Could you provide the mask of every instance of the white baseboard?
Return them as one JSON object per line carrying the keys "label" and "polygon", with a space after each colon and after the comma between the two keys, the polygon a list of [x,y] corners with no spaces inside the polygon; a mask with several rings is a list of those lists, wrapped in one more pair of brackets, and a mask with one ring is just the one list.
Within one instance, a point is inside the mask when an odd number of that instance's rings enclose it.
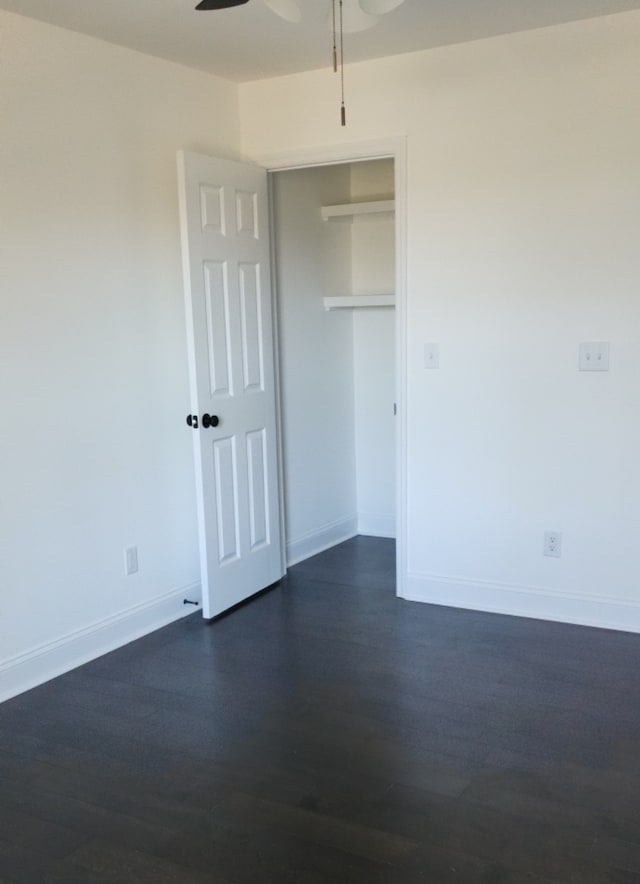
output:
{"label": "white baseboard", "polygon": [[182,604],[185,597],[197,600],[201,599],[201,588],[199,583],[171,591],[155,599],[131,608],[20,655],[0,662],[0,702],[24,692],[183,617],[193,612],[195,608]]}
{"label": "white baseboard", "polygon": [[640,632],[640,604],[630,600],[619,599],[538,588],[443,577],[413,573],[408,573],[402,597],[407,600],[487,612],[611,629],[636,633]]}
{"label": "white baseboard", "polygon": [[396,538],[396,533],[395,516],[393,515],[366,513],[358,513],[358,533],[362,535],[386,538]]}
{"label": "white baseboard", "polygon": [[286,548],[287,562],[288,568],[337,544],[358,535],[358,525],[356,515],[329,524],[293,540],[287,540]]}

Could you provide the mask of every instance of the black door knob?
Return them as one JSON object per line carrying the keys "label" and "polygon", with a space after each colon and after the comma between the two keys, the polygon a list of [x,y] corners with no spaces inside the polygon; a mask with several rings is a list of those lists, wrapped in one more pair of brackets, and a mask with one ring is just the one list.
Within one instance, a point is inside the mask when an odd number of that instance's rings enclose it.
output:
{"label": "black door knob", "polygon": [[198,429],[198,416],[189,414],[186,419],[186,422],[188,426],[194,429]]}
{"label": "black door knob", "polygon": [[204,428],[217,427],[219,424],[219,418],[214,415],[204,414],[202,418],[202,425]]}

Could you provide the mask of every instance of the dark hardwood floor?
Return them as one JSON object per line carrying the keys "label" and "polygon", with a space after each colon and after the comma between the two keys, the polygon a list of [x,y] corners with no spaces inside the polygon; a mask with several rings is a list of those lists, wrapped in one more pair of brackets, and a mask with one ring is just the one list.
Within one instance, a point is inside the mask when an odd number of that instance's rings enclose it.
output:
{"label": "dark hardwood floor", "polygon": [[407,603],[394,598],[394,545],[390,541],[357,538],[293,568],[283,585],[208,627],[194,615],[0,706],[0,884],[225,884],[395,884],[467,882],[471,884],[629,884],[640,881],[640,636]]}

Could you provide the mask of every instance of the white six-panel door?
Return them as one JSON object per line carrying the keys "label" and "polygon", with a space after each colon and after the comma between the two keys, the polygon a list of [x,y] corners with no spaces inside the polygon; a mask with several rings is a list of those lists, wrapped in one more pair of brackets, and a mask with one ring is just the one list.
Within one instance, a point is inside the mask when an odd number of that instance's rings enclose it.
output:
{"label": "white six-panel door", "polygon": [[182,152],[178,155],[180,202],[191,393],[192,430],[195,457],[203,610],[204,618],[212,618],[280,579],[284,571],[281,547],[277,445],[276,440],[276,404],[266,171],[259,167]]}

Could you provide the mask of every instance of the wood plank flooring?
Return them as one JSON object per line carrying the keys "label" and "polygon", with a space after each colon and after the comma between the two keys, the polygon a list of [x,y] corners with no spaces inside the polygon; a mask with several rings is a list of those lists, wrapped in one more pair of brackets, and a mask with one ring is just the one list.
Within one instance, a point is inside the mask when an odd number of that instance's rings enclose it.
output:
{"label": "wood plank flooring", "polygon": [[361,536],[294,567],[282,585],[208,627],[196,614],[0,706],[0,884],[406,884],[640,884],[640,636],[407,603],[394,598],[394,543]]}

